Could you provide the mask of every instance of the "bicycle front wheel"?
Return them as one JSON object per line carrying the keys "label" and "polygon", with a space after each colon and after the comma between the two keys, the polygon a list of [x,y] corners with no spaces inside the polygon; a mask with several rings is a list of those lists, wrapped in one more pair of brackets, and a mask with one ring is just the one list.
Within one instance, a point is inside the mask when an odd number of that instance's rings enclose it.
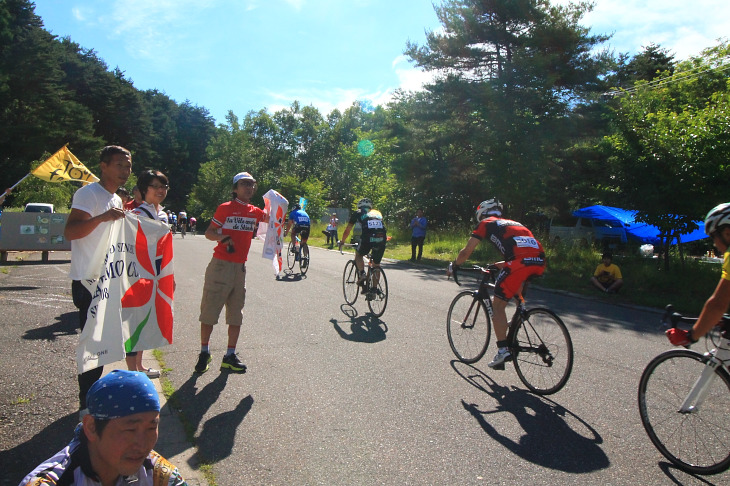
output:
{"label": "bicycle front wheel", "polygon": [[306,243],[301,243],[300,251],[300,255],[299,266],[301,275],[305,275],[309,267],[310,257],[308,246]]}
{"label": "bicycle front wheel", "polygon": [[489,344],[491,333],[491,322],[485,304],[476,297],[476,292],[468,291],[461,291],[453,300],[450,306],[447,317],[447,336],[452,350],[458,359],[465,363],[474,363],[483,357]]}
{"label": "bicycle front wheel", "polygon": [[345,266],[343,274],[343,292],[346,303],[350,305],[353,305],[357,299],[359,294],[358,277],[358,271],[356,266],[354,260],[349,260]]}
{"label": "bicycle front wheel", "polygon": [[296,254],[294,253],[295,249],[294,243],[290,242],[287,249],[287,266],[289,270],[293,270],[293,268],[296,263]]}
{"label": "bicycle front wheel", "polygon": [[565,325],[557,315],[548,309],[536,308],[528,311],[514,332],[514,337],[512,343],[512,350],[515,369],[522,383],[533,392],[542,395],[546,395],[556,393],[565,385],[571,374],[573,363],[573,350],[572,341]]}
{"label": "bicycle front wheel", "polygon": [[[700,403],[683,404],[705,368],[708,358],[694,351],[683,349],[673,349],[658,355],[646,367],[641,377],[638,393],[639,409],[642,423],[651,441],[664,456],[680,468],[693,474],[714,474],[727,470],[730,466],[730,428],[727,424],[730,407],[730,377],[720,366],[707,384],[706,394]],[[683,405],[688,405],[686,411],[681,410]]]}
{"label": "bicycle front wheel", "polygon": [[[371,270],[370,281],[371,283],[369,292],[367,296],[368,306],[372,314],[376,317],[382,316],[386,308],[388,300],[388,286],[387,279],[384,272],[381,268],[376,267]],[[377,278],[377,285],[372,285],[372,284]]]}

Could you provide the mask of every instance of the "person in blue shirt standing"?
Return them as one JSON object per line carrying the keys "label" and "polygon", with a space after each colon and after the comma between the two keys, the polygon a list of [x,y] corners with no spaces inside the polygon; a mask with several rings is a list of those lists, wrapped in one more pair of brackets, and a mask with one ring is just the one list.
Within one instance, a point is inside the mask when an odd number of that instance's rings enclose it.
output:
{"label": "person in blue shirt standing", "polygon": [[[423,246],[425,240],[427,221],[424,215],[423,209],[419,208],[416,213],[416,215],[412,220],[410,224],[412,231],[412,237],[411,241],[412,251],[412,256],[410,261],[420,261],[422,256]],[[418,248],[418,254],[416,258],[416,248]]]}
{"label": "person in blue shirt standing", "polygon": [[284,238],[291,229],[291,241],[293,245],[293,252],[298,255],[298,246],[296,240],[296,235],[300,236],[301,243],[306,243],[310,233],[310,220],[309,216],[302,208],[299,204],[296,204],[289,216],[284,233]]}

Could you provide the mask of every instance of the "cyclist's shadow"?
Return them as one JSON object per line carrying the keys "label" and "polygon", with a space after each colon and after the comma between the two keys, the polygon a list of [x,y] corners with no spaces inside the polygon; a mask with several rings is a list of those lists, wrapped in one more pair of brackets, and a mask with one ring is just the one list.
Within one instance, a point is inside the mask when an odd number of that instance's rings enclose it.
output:
{"label": "cyclist's shadow", "polygon": [[296,273],[291,270],[287,269],[277,276],[275,280],[285,282],[291,282],[300,281],[306,277],[306,275],[301,275],[301,273]]}
{"label": "cyclist's shadow", "polygon": [[[548,468],[573,473],[586,473],[606,468],[611,464],[605,452],[598,446],[604,441],[599,433],[583,420],[560,405],[544,397],[540,397],[527,391],[514,387],[501,386],[480,370],[470,365],[455,360],[450,363],[454,369],[465,381],[494,398],[499,404],[492,410],[480,410],[476,404],[467,402],[462,399],[462,407],[472,415],[487,434],[506,448],[523,459]],[[517,441],[503,434],[488,422],[488,415],[503,412],[512,413],[525,432]]]}
{"label": "cyclist's shadow", "polygon": [[341,338],[349,341],[367,343],[376,343],[385,340],[388,329],[387,324],[378,318],[370,314],[360,316],[355,308],[351,305],[343,304],[341,307],[342,312],[349,318],[350,326],[350,333],[346,332],[340,324],[337,319],[330,319],[336,332],[340,335]]}

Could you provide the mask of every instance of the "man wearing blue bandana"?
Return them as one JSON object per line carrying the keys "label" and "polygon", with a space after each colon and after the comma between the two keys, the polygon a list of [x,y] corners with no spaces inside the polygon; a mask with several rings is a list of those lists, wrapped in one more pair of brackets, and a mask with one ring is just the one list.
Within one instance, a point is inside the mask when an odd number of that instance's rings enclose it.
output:
{"label": "man wearing blue bandana", "polygon": [[157,442],[160,406],[159,397],[154,385],[143,372],[114,370],[93,384],[86,397],[89,412],[75,430],[73,440],[62,450],[39,466],[21,481],[20,486],[68,486],[187,486],[176,467],[152,449]]}

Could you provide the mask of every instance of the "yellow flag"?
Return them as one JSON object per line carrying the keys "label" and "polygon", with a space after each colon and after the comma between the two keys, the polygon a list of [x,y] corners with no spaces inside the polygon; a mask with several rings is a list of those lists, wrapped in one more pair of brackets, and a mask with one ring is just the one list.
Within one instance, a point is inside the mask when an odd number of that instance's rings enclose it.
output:
{"label": "yellow flag", "polygon": [[82,182],[86,184],[100,180],[86,168],[82,162],[74,156],[66,146],[65,146],[32,171],[32,174],[44,180],[52,182],[61,182],[70,180]]}

